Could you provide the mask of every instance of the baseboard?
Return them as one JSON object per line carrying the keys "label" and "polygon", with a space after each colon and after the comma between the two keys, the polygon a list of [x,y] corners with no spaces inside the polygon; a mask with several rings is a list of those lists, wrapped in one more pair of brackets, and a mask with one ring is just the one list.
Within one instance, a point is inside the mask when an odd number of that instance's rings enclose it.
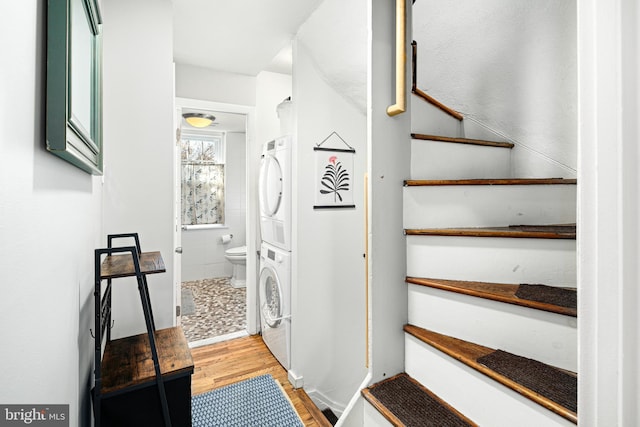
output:
{"label": "baseboard", "polygon": [[296,373],[292,370],[288,370],[288,380],[291,385],[296,389],[305,387],[304,386],[304,380],[303,376]]}
{"label": "baseboard", "polygon": [[336,402],[326,396],[322,393],[316,390],[304,390],[307,394],[320,410],[322,410],[326,408],[330,408],[339,419],[346,409],[346,404]]}
{"label": "baseboard", "polygon": [[195,348],[217,343],[233,339],[238,338],[244,337],[249,335],[247,331],[241,331],[219,336],[214,337],[188,343],[189,348]]}

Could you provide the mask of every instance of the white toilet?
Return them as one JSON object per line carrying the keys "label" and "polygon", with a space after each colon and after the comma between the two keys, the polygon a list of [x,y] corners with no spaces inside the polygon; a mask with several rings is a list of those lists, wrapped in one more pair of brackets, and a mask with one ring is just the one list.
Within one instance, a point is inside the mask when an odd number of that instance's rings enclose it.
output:
{"label": "white toilet", "polygon": [[246,245],[244,246],[230,248],[225,251],[225,257],[233,266],[233,272],[230,281],[231,285],[235,288],[241,288],[246,286]]}

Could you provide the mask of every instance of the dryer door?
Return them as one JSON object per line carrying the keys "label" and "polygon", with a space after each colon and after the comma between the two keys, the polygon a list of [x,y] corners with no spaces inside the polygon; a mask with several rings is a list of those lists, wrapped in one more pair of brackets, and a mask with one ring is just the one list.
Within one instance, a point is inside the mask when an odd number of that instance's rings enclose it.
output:
{"label": "dryer door", "polygon": [[262,160],[259,181],[259,197],[261,213],[263,215],[271,217],[277,213],[282,200],[283,186],[282,171],[281,166],[276,157],[269,154],[265,154]]}
{"label": "dryer door", "polygon": [[276,273],[270,266],[266,266],[261,270],[259,285],[259,300],[262,318],[267,325],[272,328],[277,328],[283,320],[283,296],[280,282]]}

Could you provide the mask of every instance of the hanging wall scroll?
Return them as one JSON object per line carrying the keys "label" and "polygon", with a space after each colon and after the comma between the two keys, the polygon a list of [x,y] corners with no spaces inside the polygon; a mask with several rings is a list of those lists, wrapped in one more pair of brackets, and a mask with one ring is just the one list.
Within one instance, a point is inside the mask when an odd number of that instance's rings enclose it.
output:
{"label": "hanging wall scroll", "polygon": [[315,189],[315,202],[314,209],[341,208],[356,208],[353,199],[353,173],[355,149],[348,144],[338,133],[334,131],[320,143],[314,147],[316,164]]}

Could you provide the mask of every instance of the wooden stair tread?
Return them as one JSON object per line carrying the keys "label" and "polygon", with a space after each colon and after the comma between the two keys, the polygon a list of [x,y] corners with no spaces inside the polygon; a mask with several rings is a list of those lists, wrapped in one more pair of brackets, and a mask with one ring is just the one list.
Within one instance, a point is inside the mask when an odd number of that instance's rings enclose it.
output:
{"label": "wooden stair tread", "polygon": [[[574,306],[570,307],[537,301],[529,299],[519,298],[516,294],[521,285],[519,284],[512,284],[466,281],[450,280],[427,278],[407,277],[406,282],[412,284],[429,287],[462,294],[526,307],[555,313],[575,317],[577,317],[577,307]],[[575,292],[575,287],[570,289]]]}
{"label": "wooden stair tread", "polygon": [[474,139],[462,138],[457,138],[422,134],[412,133],[411,135],[412,139],[427,140],[443,142],[477,145],[494,147],[509,148],[513,148],[514,144],[510,143],[490,141]]}
{"label": "wooden stair tread", "polygon": [[[156,379],[155,370],[149,340],[147,333],[144,333],[107,342],[102,362],[102,382],[101,393],[104,395],[122,390],[131,387],[154,383]],[[193,373],[194,367],[192,356],[186,339],[181,327],[179,326],[154,331],[160,369],[163,377],[174,377]]]}
{"label": "wooden stair tread", "polygon": [[[101,279],[109,279],[123,277],[135,276],[135,269],[131,253],[106,256],[101,265]],[[166,270],[164,262],[160,252],[144,252],[139,255],[139,261],[142,274],[152,274],[165,272]]]}
{"label": "wooden stair tread", "polygon": [[[482,364],[477,360],[494,354],[497,350],[424,329],[413,325],[405,325],[404,331],[412,336],[485,375],[557,414],[577,424],[577,412],[535,391]],[[542,364],[548,368],[557,370],[558,374],[570,375],[576,378],[577,374]],[[577,400],[577,396],[567,396],[568,400]],[[539,364],[539,362],[531,361]]]}
{"label": "wooden stair tread", "polygon": [[493,185],[575,185],[578,181],[575,179],[553,178],[544,178],[540,179],[534,178],[526,178],[522,179],[463,179],[441,180],[404,180],[404,186],[444,186],[465,185],[470,186]]}
{"label": "wooden stair tread", "polygon": [[453,427],[476,426],[476,424],[463,415],[407,374],[402,373],[382,381],[362,390],[362,395],[370,403],[389,421],[395,426],[412,426],[439,427],[443,425]]}
{"label": "wooden stair tread", "polygon": [[501,227],[459,228],[413,229],[406,229],[405,234],[410,235],[433,236],[479,237],[529,238],[556,239],[576,239],[576,225],[514,225],[516,226]]}

